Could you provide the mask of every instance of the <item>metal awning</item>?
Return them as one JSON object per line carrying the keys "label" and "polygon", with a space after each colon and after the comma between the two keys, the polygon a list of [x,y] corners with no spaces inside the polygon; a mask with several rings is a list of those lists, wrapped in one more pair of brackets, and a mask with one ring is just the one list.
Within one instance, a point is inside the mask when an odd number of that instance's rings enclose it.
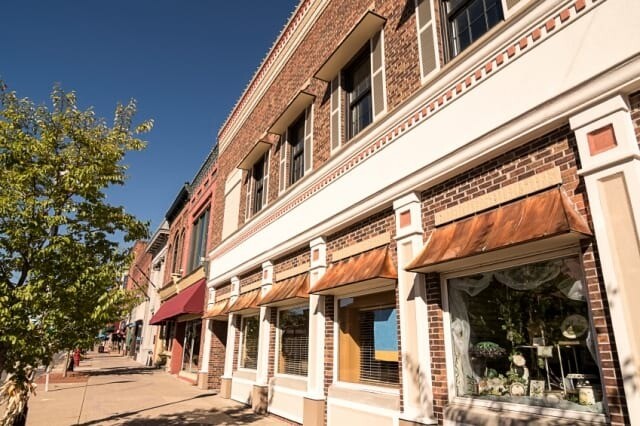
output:
{"label": "metal awning", "polygon": [[344,291],[343,287],[349,286],[348,291],[358,291],[362,289],[368,289],[388,286],[397,282],[397,269],[392,259],[388,246],[384,246],[341,260],[337,261],[330,265],[326,272],[319,281],[314,284],[309,293],[322,294],[337,294]]}
{"label": "metal awning", "polygon": [[309,276],[308,272],[300,274],[275,283],[268,292],[264,295],[259,303],[261,305],[267,305],[274,306],[294,302],[297,300],[301,300],[308,299],[309,295]]}
{"label": "metal awning", "polygon": [[256,289],[239,295],[233,304],[229,305],[228,312],[232,313],[250,309],[255,309],[259,308],[260,297],[261,289]]}
{"label": "metal awning", "polygon": [[229,299],[227,299],[222,301],[216,302],[211,308],[207,310],[203,316],[204,319],[210,319],[222,316],[226,316],[228,312],[229,303]]}
{"label": "metal awning", "polygon": [[180,292],[175,296],[162,303],[157,313],[153,316],[149,322],[150,325],[158,325],[172,318],[185,314],[193,314],[202,315],[204,308],[205,289],[206,285],[206,278],[201,280]]}
{"label": "metal awning", "polygon": [[426,272],[440,270],[438,266],[448,262],[547,238],[567,236],[578,239],[592,234],[585,220],[575,209],[572,203],[560,188],[554,188],[463,220],[446,225],[433,231],[427,243],[419,254],[405,269],[416,272]]}

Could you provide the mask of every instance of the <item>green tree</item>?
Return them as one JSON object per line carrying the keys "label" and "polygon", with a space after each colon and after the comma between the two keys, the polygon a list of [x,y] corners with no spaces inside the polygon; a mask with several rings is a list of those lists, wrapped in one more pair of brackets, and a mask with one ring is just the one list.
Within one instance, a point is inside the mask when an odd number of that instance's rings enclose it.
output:
{"label": "green tree", "polygon": [[122,311],[128,309],[131,297],[117,283],[117,277],[129,260],[128,253],[119,250],[117,241],[119,234],[127,242],[147,236],[148,227],[119,206],[109,205],[104,192],[109,186],[125,184],[126,167],[121,163],[126,153],[143,149],[146,143],[137,136],[151,130],[152,120],[134,127],[135,101],[116,106],[113,124],[95,116],[94,110],[78,108],[75,93],[56,88],[51,92],[51,105],[36,105],[28,99],[20,98],[0,81],[0,371],[8,372],[8,378],[0,389],[0,401],[8,407],[0,421],[4,425],[23,424],[26,418],[27,402],[33,388],[33,371],[36,366],[49,364],[54,354],[90,342],[107,322],[120,318]]}

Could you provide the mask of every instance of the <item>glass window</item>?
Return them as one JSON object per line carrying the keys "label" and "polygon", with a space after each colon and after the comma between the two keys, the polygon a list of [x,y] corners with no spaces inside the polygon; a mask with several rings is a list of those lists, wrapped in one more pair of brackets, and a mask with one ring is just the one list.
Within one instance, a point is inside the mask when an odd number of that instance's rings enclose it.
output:
{"label": "glass window", "polygon": [[209,209],[206,209],[196,220],[193,224],[193,232],[191,240],[191,253],[189,263],[189,272],[193,271],[203,263],[203,259],[206,255],[206,247],[208,230],[209,216]]}
{"label": "glass window", "polygon": [[163,339],[163,349],[166,351],[170,351],[172,348],[173,340],[175,332],[175,321],[167,321],[163,327],[162,325],[161,332],[161,339]]}
{"label": "glass window", "polygon": [[371,74],[370,53],[368,48],[360,53],[349,67],[343,73],[347,105],[347,138],[350,139],[356,135],[371,123],[373,118],[372,107]]}
{"label": "glass window", "polygon": [[455,57],[457,55],[499,22],[503,19],[501,4],[501,0],[446,0],[445,7],[450,45],[450,56]]}
{"label": "glass window", "polygon": [[288,129],[288,142],[291,147],[289,184],[292,184],[299,180],[304,175],[304,127],[305,123],[304,114]]}
{"label": "glass window", "polygon": [[396,305],[395,290],[374,294],[354,297],[342,298],[338,300],[339,344],[338,377],[340,381],[381,385],[395,385],[399,383],[399,374]]}
{"label": "glass window", "polygon": [[599,369],[596,360],[596,350],[579,258],[569,257],[472,275],[448,280],[448,290],[455,383],[457,395],[491,400],[599,413],[603,411]]}
{"label": "glass window", "polygon": [[252,316],[248,317],[243,317],[241,331],[242,335],[240,367],[250,369],[256,369],[257,367],[258,344],[259,330],[259,320],[258,316]]}
{"label": "glass window", "polygon": [[279,311],[279,336],[278,373],[298,375],[307,375],[308,361],[309,309],[306,307],[292,309]]}
{"label": "glass window", "polygon": [[264,163],[266,157],[262,157],[253,167],[252,172],[253,187],[252,200],[252,213],[254,214],[258,212],[262,209],[263,203],[264,189]]}
{"label": "glass window", "polygon": [[185,333],[183,347],[182,370],[192,373],[198,373],[199,369],[199,358],[200,342],[202,322],[199,320],[185,322]]}

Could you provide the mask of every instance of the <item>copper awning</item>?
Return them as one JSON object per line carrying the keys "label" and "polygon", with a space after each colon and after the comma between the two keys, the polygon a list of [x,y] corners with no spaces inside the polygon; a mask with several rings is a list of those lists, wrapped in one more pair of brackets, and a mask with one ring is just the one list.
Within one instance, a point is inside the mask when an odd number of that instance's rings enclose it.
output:
{"label": "copper awning", "polygon": [[255,309],[259,308],[260,296],[261,289],[250,291],[239,295],[233,304],[228,307],[228,312],[236,312],[249,309]]}
{"label": "copper awning", "polygon": [[376,249],[370,250],[354,256],[333,263],[319,281],[314,284],[309,293],[326,294],[335,294],[339,292],[338,289],[345,286],[359,284],[357,289],[351,286],[348,290],[358,291],[359,287],[368,288],[384,286],[397,282],[397,269],[392,260],[387,245]]}
{"label": "copper awning", "polygon": [[226,315],[228,312],[229,303],[229,299],[227,299],[222,301],[216,302],[211,308],[207,310],[203,316],[203,318],[208,319]]}
{"label": "copper awning", "polygon": [[492,251],[539,240],[564,235],[573,235],[580,237],[591,235],[591,231],[583,217],[577,212],[569,199],[558,187],[517,201],[475,216],[444,226],[433,231],[427,243],[420,253],[405,269],[412,271],[425,272],[438,269],[435,265]]}
{"label": "copper awning", "polygon": [[275,305],[293,301],[297,299],[307,299],[309,290],[309,276],[307,272],[294,276],[284,280],[280,281],[273,285],[271,289],[267,292],[259,303],[261,305]]}

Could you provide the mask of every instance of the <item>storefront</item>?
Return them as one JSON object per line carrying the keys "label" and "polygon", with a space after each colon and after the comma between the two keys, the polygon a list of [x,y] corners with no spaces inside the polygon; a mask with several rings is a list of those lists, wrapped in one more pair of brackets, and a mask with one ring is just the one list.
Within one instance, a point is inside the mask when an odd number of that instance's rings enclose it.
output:
{"label": "storefront", "polygon": [[[589,226],[562,188],[552,187],[500,205],[466,218],[447,220],[448,211],[441,214],[424,248],[406,268],[411,271],[424,273],[431,301],[441,306],[441,327],[430,318],[430,334],[432,341],[443,345],[444,353],[431,349],[432,358],[444,357],[446,368],[446,388],[440,392],[446,397],[443,412],[445,423],[494,418],[496,408],[510,419],[547,422],[554,418],[569,418],[577,424],[604,423],[608,404],[603,389],[602,349],[596,334],[593,305],[600,303],[585,278],[586,246],[591,236]],[[505,195],[498,192],[490,195],[498,199]]]}
{"label": "storefront", "polygon": [[177,374],[184,379],[193,383],[197,383],[201,365],[200,358],[202,327],[202,315],[204,311],[204,301],[206,285],[205,280],[203,279],[186,288],[163,303],[158,311],[151,319],[149,324],[162,326],[160,335],[164,340],[164,351],[171,354],[168,360],[167,371],[173,374]]}

